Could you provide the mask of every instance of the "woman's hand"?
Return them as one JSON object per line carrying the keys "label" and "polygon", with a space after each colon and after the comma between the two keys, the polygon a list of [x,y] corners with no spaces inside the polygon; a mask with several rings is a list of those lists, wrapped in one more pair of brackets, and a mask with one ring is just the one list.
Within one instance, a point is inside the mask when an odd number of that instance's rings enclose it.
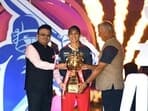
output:
{"label": "woman's hand", "polygon": [[65,89],[66,85],[65,84],[61,82],[59,85],[62,90]]}
{"label": "woman's hand", "polygon": [[58,65],[57,63],[55,67],[58,69],[67,69],[67,67],[66,63],[59,63]]}

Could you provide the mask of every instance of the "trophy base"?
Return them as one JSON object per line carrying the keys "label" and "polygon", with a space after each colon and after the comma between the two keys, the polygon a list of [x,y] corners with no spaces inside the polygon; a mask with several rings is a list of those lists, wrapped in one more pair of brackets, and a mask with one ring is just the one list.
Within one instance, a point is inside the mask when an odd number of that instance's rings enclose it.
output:
{"label": "trophy base", "polygon": [[78,84],[68,84],[67,88],[67,92],[70,93],[78,93],[79,89],[78,91],[79,87]]}

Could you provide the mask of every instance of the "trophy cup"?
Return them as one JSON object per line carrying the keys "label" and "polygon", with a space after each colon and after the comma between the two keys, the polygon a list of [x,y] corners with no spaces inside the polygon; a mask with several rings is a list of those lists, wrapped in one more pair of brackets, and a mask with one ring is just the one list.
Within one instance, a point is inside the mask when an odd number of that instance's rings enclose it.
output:
{"label": "trophy cup", "polygon": [[79,69],[80,70],[84,60],[83,57],[82,53],[81,55],[80,52],[76,51],[74,51],[70,54],[69,54],[66,60],[68,71],[69,69],[71,74],[72,73],[69,78],[67,83],[66,90],[67,88],[67,92],[72,93],[78,93],[78,88],[79,90],[78,86],[79,87],[78,85],[80,81],[80,80],[78,73]]}

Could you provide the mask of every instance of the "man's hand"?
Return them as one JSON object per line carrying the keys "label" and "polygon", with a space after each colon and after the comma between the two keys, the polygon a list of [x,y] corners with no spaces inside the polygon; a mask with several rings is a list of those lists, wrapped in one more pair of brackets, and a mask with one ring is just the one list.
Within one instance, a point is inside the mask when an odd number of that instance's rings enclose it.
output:
{"label": "man's hand", "polygon": [[89,69],[87,64],[82,64],[81,68],[82,70],[86,70]]}
{"label": "man's hand", "polygon": [[82,93],[88,85],[88,83],[84,82],[85,83],[81,83],[79,86],[79,93]]}
{"label": "man's hand", "polygon": [[94,70],[95,69],[97,65],[92,65],[86,64],[82,64],[81,69],[84,70],[91,69],[89,70]]}

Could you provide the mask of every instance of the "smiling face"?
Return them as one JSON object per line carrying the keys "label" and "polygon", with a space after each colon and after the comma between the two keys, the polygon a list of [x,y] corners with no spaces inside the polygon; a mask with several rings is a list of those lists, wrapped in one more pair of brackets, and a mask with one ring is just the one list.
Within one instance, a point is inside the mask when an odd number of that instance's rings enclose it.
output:
{"label": "smiling face", "polygon": [[50,38],[51,32],[47,29],[40,29],[39,33],[38,34],[38,39],[39,43],[40,43],[45,46],[48,45],[49,40],[50,42]]}
{"label": "smiling face", "polygon": [[68,31],[69,41],[70,39],[70,44],[74,46],[79,44],[80,32],[80,31],[79,27],[75,26],[71,26]]}
{"label": "smiling face", "polygon": [[113,25],[109,22],[104,22],[100,24],[99,23],[98,28],[99,36],[101,37],[103,41],[105,41],[113,37],[115,37],[115,33],[113,27]]}
{"label": "smiling face", "polygon": [[71,30],[69,34],[69,39],[71,43],[78,43],[79,41],[80,35],[78,31],[76,30]]}
{"label": "smiling face", "polygon": [[109,30],[108,32],[104,26],[100,26],[98,30],[99,34],[99,36],[103,39],[101,40],[106,41],[107,40],[109,35]]}

